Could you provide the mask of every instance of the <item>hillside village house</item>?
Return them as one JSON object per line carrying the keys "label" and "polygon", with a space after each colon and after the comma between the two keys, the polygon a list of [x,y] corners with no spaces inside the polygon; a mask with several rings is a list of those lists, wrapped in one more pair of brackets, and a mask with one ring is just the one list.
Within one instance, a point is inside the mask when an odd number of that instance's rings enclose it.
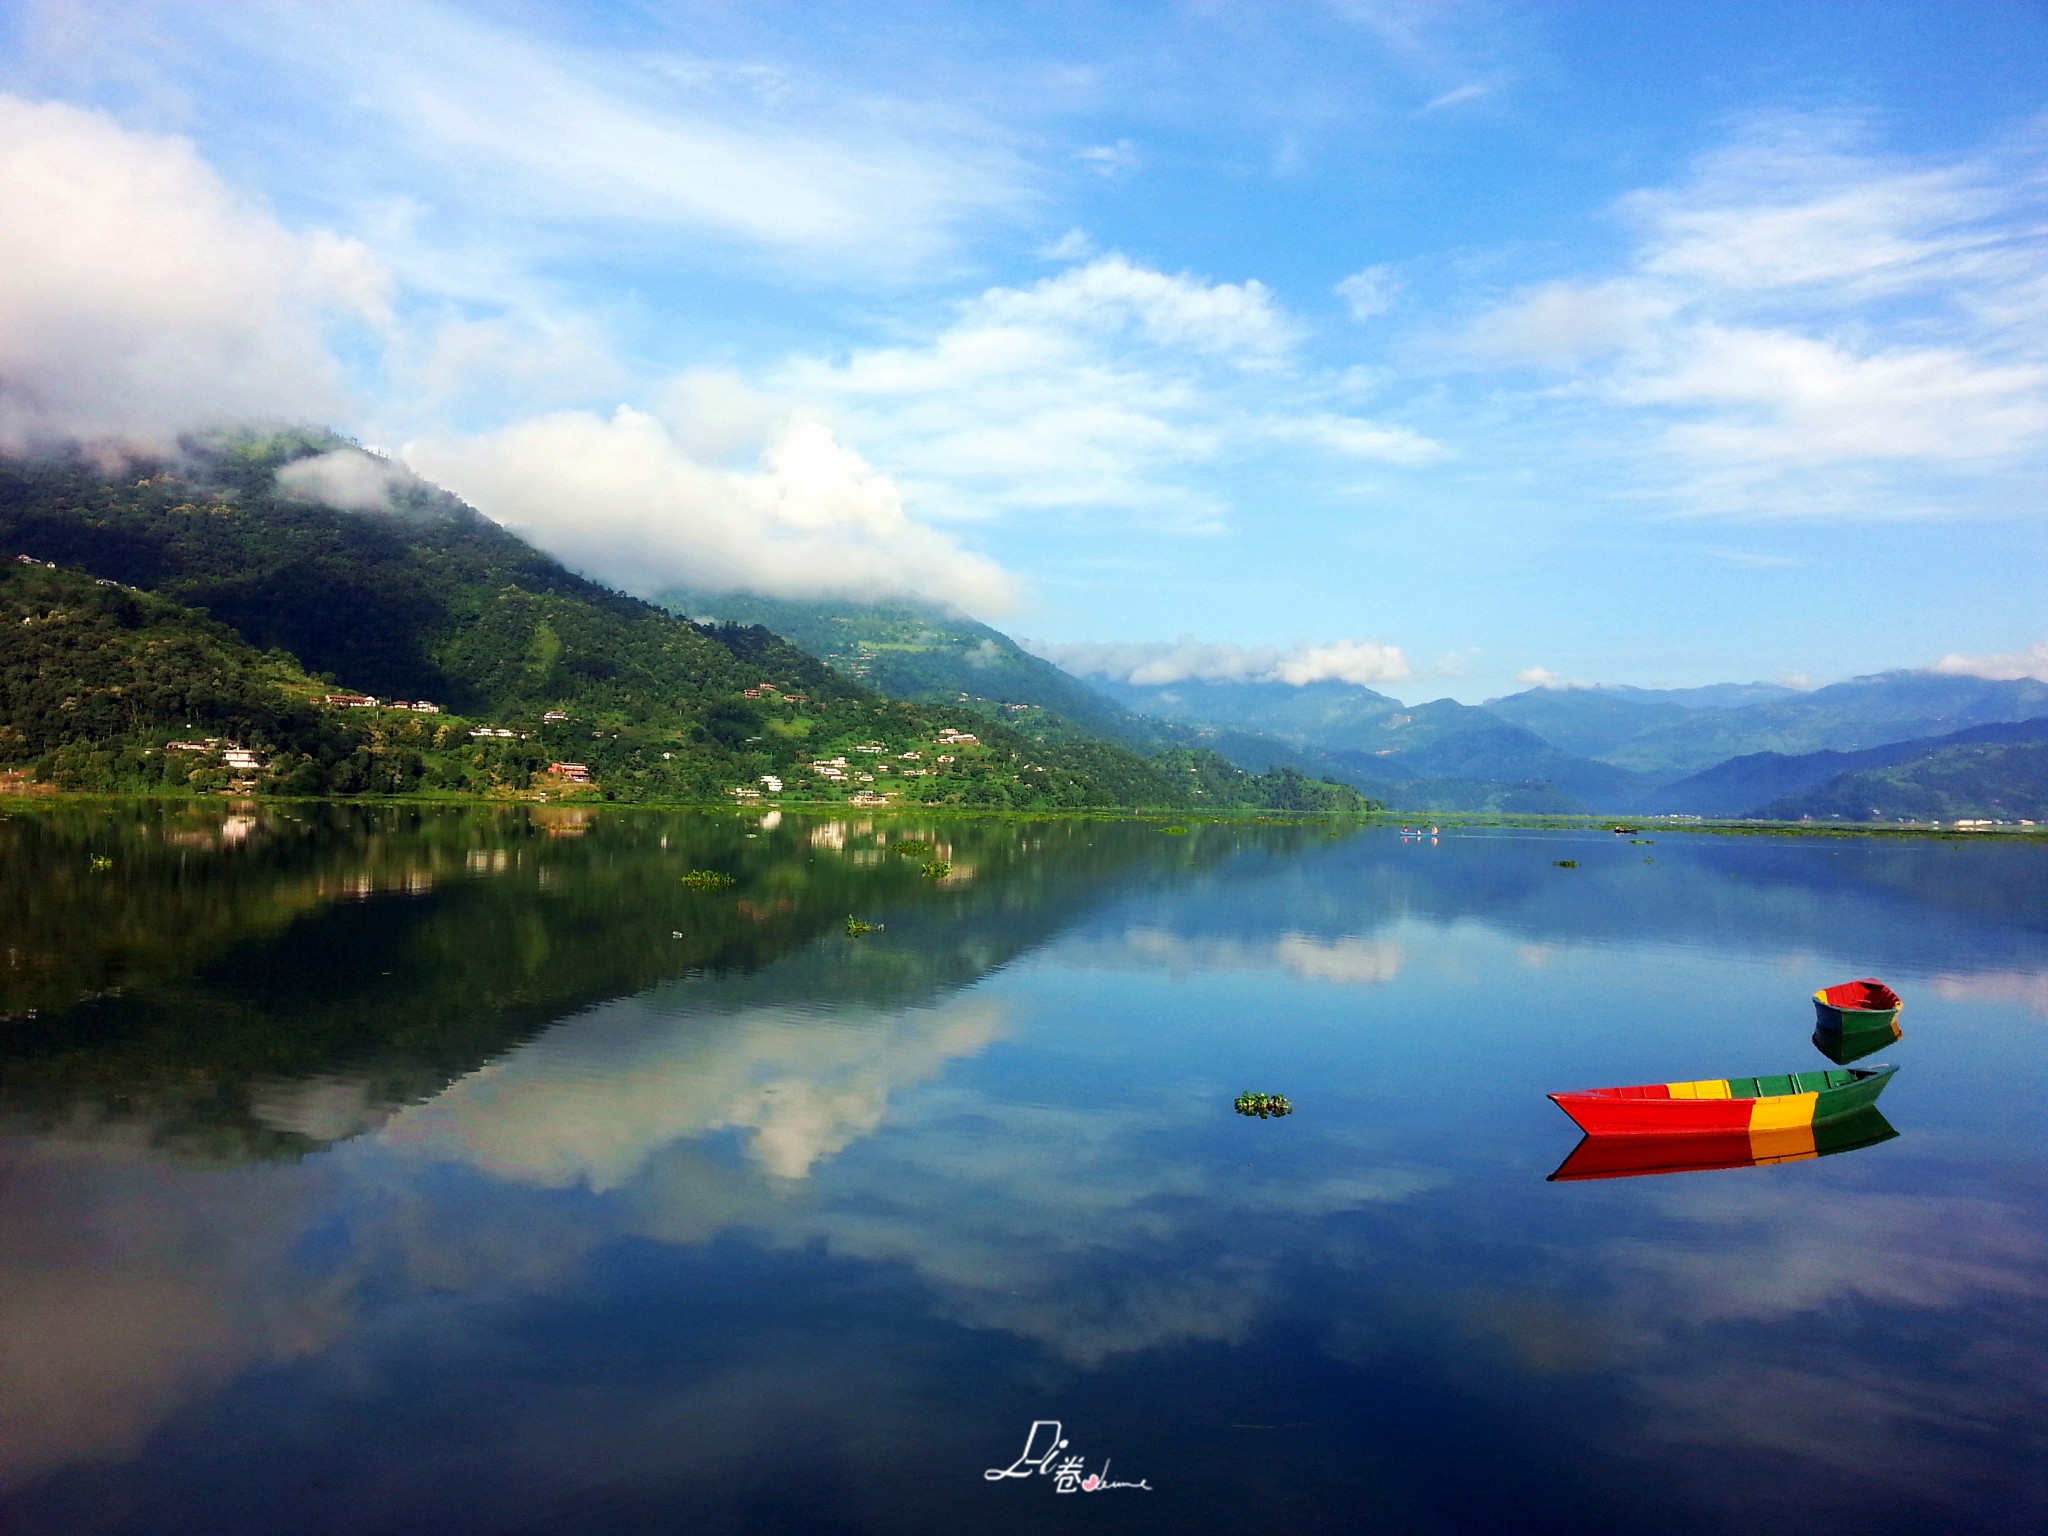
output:
{"label": "hillside village house", "polygon": [[551,762],[546,772],[570,783],[579,784],[587,784],[591,782],[589,769],[586,764],[573,762]]}
{"label": "hillside village house", "polygon": [[326,705],[337,707],[366,708],[377,706],[379,701],[373,696],[343,692],[324,695],[323,701]]}

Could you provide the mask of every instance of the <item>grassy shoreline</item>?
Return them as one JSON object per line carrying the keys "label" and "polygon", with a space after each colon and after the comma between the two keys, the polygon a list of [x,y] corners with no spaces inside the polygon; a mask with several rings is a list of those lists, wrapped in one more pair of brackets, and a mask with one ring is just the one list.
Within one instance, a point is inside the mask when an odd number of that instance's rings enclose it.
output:
{"label": "grassy shoreline", "polygon": [[0,807],[141,803],[236,809],[254,806],[315,805],[397,807],[494,807],[507,809],[699,812],[746,819],[772,811],[811,815],[962,820],[1063,821],[1137,821],[1167,824],[1338,824],[1352,826],[1433,826],[1447,830],[1494,828],[1564,831],[1607,830],[1618,822],[1638,828],[1638,834],[1839,838],[2048,841],[2048,826],[1968,828],[1841,822],[1771,822],[1730,818],[1679,823],[1602,816],[1464,812],[1421,817],[1385,812],[1282,811],[1240,808],[1189,809],[1147,806],[1023,809],[911,804],[857,807],[844,801],[783,799],[776,802],[609,800],[593,797],[542,799],[524,796],[484,796],[439,792],[385,796],[306,796],[130,791],[70,791],[41,786],[0,789]]}

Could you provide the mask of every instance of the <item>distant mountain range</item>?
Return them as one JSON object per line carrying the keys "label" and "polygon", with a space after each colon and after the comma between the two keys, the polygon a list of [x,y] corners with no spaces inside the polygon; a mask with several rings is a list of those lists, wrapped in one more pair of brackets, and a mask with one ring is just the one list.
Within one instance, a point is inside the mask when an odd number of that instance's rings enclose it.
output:
{"label": "distant mountain range", "polygon": [[[1894,671],[1862,677],[1807,692],[1788,692],[1731,707],[1688,707],[1658,692],[1566,689],[1538,690],[1488,702],[1485,708],[1600,760],[1648,774],[1672,777],[1696,773],[1736,756],[1766,751],[1789,754],[1856,750],[1946,733],[1972,726],[2048,715],[2048,684],[2028,680],[2000,681],[1915,671]],[[1643,713],[1633,717],[1620,711],[1639,702]]]}
{"label": "distant mountain range", "polygon": [[[166,739],[209,735],[263,748],[264,788],[310,793],[538,792],[553,759],[583,762],[607,798],[705,800],[776,778],[801,795],[888,794],[910,802],[1019,809],[1097,806],[1347,808],[1368,797],[1398,810],[2039,820],[2038,747],[2048,736],[2048,684],[1900,671],[1805,691],[1763,682],[1665,690],[1618,687],[1534,689],[1474,706],[1446,698],[1413,704],[1353,683],[1192,680],[1150,685],[1072,675],[971,617],[910,603],[813,602],[679,590],[650,605],[582,578],[441,490],[397,477],[385,508],[344,512],[282,489],[278,472],[304,458],[359,451],[320,431],[233,436],[115,474],[85,458],[0,459],[0,553],[34,556],[0,582],[0,774],[85,788],[164,787]],[[322,709],[322,688],[435,700],[447,715],[437,724]],[[978,738],[972,751],[913,759],[948,728]],[[871,747],[883,759],[820,778],[813,765]],[[203,762],[186,775],[201,789],[222,775]]]}
{"label": "distant mountain range", "polygon": [[[1817,814],[1799,800],[1848,774],[1908,772],[1918,759],[1954,749],[2030,742],[2048,730],[2048,685],[1905,671],[1873,675],[1810,691],[1761,682],[1662,690],[1627,687],[1539,688],[1473,706],[1445,698],[1411,705],[1369,688],[1331,680],[1307,684],[1191,679],[1146,686],[1112,678],[1072,676],[972,618],[904,603],[872,605],[675,592],[665,600],[680,613],[766,625],[847,673],[898,697],[968,707],[1042,741],[1096,735],[1144,750],[1172,743],[1207,746],[1247,769],[1283,767],[1350,784],[1402,811],[1651,812],[1728,816]],[[1960,786],[1932,799],[1872,789],[1851,819],[1871,819],[1874,806],[1941,803],[1955,816],[2021,819],[2004,808],[2027,799]],[[1862,790],[1845,790],[1826,804],[1848,806]],[[1883,809],[1883,820],[1916,813]]]}

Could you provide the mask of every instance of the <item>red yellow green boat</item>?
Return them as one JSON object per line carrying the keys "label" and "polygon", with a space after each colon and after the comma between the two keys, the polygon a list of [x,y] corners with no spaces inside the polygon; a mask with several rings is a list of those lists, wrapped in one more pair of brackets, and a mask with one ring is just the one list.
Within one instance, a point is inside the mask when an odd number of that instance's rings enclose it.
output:
{"label": "red yellow green boat", "polygon": [[1551,1094],[1550,1098],[1591,1137],[1665,1137],[1738,1132],[1750,1135],[1812,1127],[1872,1105],[1897,1068],[1889,1065],[1867,1069],[1850,1067],[1775,1076],[1665,1083]]}
{"label": "red yellow green boat", "polygon": [[1814,994],[1817,1028],[1821,1034],[1848,1036],[1887,1035],[1895,1040],[1901,1034],[1897,1021],[1902,1004],[1898,994],[1875,978],[1865,978],[1824,988]]}
{"label": "red yellow green boat", "polygon": [[1683,1137],[1586,1136],[1549,1177],[1555,1183],[1756,1166],[1822,1157],[1859,1149],[1895,1138],[1898,1133],[1875,1107],[1866,1108],[1811,1125],[1753,1132],[1725,1132]]}

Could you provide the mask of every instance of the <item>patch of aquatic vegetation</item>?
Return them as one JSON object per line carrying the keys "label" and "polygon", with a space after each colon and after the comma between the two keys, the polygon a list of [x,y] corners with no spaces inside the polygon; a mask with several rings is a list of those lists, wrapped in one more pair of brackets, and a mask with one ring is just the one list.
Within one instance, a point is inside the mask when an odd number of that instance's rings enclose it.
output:
{"label": "patch of aquatic vegetation", "polygon": [[1269,1118],[1292,1114],[1292,1103],[1282,1095],[1246,1092],[1239,1095],[1235,1101],[1236,1112],[1247,1117]]}
{"label": "patch of aquatic vegetation", "polygon": [[928,858],[933,852],[933,845],[930,841],[920,838],[905,838],[894,844],[893,850],[897,855],[909,858]]}
{"label": "patch of aquatic vegetation", "polygon": [[952,864],[946,861],[934,860],[921,864],[921,874],[927,878],[938,880],[943,879],[951,873]]}
{"label": "patch of aquatic vegetation", "polygon": [[861,936],[869,933],[882,931],[884,925],[867,923],[849,914],[846,924],[846,931],[849,937]]}
{"label": "patch of aquatic vegetation", "polygon": [[1189,830],[1186,826],[1178,825],[1170,825],[1162,829],[1167,835],[1186,836]]}
{"label": "patch of aquatic vegetation", "polygon": [[1574,869],[1578,867],[1578,861],[1571,859],[1565,859],[1552,861],[1555,867],[1567,869]]}
{"label": "patch of aquatic vegetation", "polygon": [[681,883],[693,889],[702,890],[714,890],[726,888],[735,884],[734,876],[722,872],[706,870],[694,870],[680,877]]}

